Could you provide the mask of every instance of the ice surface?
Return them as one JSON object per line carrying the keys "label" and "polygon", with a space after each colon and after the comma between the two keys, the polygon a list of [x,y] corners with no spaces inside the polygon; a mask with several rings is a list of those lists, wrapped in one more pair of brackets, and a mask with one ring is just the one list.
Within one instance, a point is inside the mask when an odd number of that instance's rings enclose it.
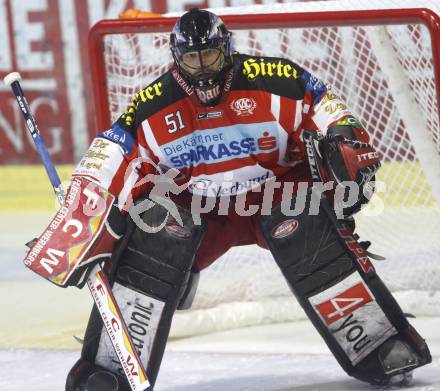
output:
{"label": "ice surface", "polygon": [[[155,391],[315,391],[375,390],[379,389],[350,378],[344,373],[308,321],[256,327],[171,341],[167,348]],[[91,304],[87,292],[74,289],[61,289],[39,278],[24,268],[21,261],[24,254],[23,243],[30,239],[29,231],[19,235],[3,228],[0,240],[0,308],[0,391],[63,391],[66,374],[79,356],[79,345],[73,340],[72,335],[82,336]],[[422,318],[411,321],[426,339],[434,356],[434,363],[416,370],[414,386],[404,389],[414,391],[427,391],[440,390],[440,320],[436,318]],[[35,223],[32,229],[41,230]],[[58,348],[75,347],[70,350]]]}
{"label": "ice surface", "polygon": [[[313,391],[379,390],[377,388],[348,377],[339,366],[308,321],[249,328],[171,341],[168,344],[155,390],[161,391]],[[79,356],[79,350],[13,349],[0,349],[0,391],[21,391],[31,389],[35,391],[62,391],[67,373]],[[427,340],[434,355],[434,362],[415,371],[414,385],[404,390],[420,391],[429,391],[440,390],[440,342],[437,337],[439,322],[436,318],[417,319],[414,323]]]}
{"label": "ice surface", "polygon": [[[311,391],[331,391],[378,390],[378,388],[360,382],[347,376],[329,354],[264,354],[184,352],[166,351],[162,368],[155,389],[157,391]],[[53,350],[23,350],[0,350],[0,390],[5,391],[63,391],[66,374],[79,355],[79,351]],[[414,386],[404,389],[414,391],[427,391],[440,390],[440,360],[437,356],[434,363],[416,371]]]}

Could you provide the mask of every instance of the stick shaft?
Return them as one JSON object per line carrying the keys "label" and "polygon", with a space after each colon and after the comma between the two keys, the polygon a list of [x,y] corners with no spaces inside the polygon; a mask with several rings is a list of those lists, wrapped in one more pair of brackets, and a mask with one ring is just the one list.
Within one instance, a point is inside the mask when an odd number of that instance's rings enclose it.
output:
{"label": "stick shaft", "polygon": [[28,129],[34,141],[36,147],[47,173],[53,189],[60,205],[62,205],[64,201],[64,194],[58,174],[53,164],[48,151],[44,143],[35,120],[34,116],[33,116],[28,103],[21,88],[19,81],[17,80],[12,82],[10,86],[16,98]]}

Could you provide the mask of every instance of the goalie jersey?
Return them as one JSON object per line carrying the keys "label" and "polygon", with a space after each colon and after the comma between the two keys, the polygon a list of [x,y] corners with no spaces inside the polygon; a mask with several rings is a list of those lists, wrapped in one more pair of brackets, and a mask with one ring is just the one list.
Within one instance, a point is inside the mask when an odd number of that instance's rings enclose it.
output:
{"label": "goalie jersey", "polygon": [[155,174],[164,169],[173,168],[178,170],[180,180],[187,185],[190,192],[201,195],[219,197],[247,192],[271,178],[281,176],[306,159],[306,151],[301,136],[303,130],[315,130],[324,135],[330,126],[349,126],[355,130],[357,139],[368,143],[368,136],[357,119],[353,117],[343,101],[318,79],[296,64],[286,59],[269,57],[256,57],[237,53],[233,54],[233,66],[227,74],[222,100],[217,105],[210,107],[200,105],[194,89],[183,79],[174,67],[135,95],[131,104],[109,130],[99,134],[73,174],[85,177],[103,187],[119,198],[120,205],[126,201],[129,195],[134,196],[149,189],[134,185],[148,174]]}

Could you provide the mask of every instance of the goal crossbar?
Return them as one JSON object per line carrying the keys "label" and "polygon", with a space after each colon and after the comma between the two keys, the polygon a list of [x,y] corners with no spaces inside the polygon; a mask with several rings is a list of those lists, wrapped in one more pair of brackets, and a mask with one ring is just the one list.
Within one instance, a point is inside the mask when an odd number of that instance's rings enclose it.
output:
{"label": "goal crossbar", "polygon": [[[360,10],[319,12],[280,13],[236,15],[222,15],[222,19],[231,30],[315,27],[332,27],[412,24],[424,24],[430,31],[433,54],[433,64],[434,68],[439,118],[440,117],[440,17],[430,9],[420,8],[405,9],[368,10],[368,12]],[[98,130],[105,129],[111,126],[109,106],[109,102],[105,87],[107,83],[103,50],[103,36],[110,34],[147,33],[170,32],[176,21],[177,17],[154,17],[143,19],[103,20],[94,25],[89,34],[89,48],[92,82],[96,116],[96,126]]]}

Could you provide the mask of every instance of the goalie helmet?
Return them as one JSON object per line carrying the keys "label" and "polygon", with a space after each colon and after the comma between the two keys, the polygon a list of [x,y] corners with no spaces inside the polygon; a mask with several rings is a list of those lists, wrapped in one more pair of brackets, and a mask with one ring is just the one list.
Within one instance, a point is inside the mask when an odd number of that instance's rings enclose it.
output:
{"label": "goalie helmet", "polygon": [[194,89],[201,104],[207,106],[212,106],[218,103],[220,99],[227,72],[232,67],[231,44],[231,34],[219,17],[209,11],[193,8],[179,19],[174,27],[170,37],[170,49],[177,68],[182,75]]}

